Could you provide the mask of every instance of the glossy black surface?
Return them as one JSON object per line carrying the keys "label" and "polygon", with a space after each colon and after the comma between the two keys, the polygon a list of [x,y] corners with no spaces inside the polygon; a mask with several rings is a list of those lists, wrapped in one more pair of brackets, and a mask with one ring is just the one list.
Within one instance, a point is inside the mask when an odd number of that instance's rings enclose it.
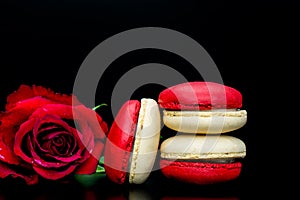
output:
{"label": "glossy black surface", "polygon": [[167,179],[161,175],[159,171],[154,171],[143,185],[131,185],[127,184],[121,185],[114,184],[105,177],[98,180],[97,183],[90,186],[84,186],[74,180],[66,183],[59,183],[55,182],[51,183],[40,183],[39,185],[31,186],[26,186],[25,184],[17,183],[15,180],[2,182],[1,185],[1,197],[4,199],[15,199],[16,197],[23,196],[34,199],[216,199],[231,200],[244,199],[251,196],[251,190],[246,189],[248,184],[242,181],[245,177],[240,177],[240,179],[229,182],[219,184],[207,185],[198,185],[183,183]]}

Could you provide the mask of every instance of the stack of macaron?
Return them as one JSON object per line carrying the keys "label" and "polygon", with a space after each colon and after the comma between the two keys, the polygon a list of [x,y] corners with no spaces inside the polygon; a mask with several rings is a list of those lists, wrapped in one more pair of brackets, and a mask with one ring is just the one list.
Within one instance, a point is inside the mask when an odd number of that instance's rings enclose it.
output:
{"label": "stack of macaron", "polygon": [[[241,110],[242,104],[242,96],[240,92],[233,88],[212,82],[188,82],[173,86],[164,90],[160,93],[157,101],[150,98],[144,98],[140,100],[128,100],[122,106],[116,116],[109,131],[106,142],[104,154],[104,167],[108,178],[113,182],[119,184],[140,184],[145,182],[153,170],[153,167],[158,157],[162,173],[168,178],[190,183],[203,184],[215,183],[234,179],[239,176],[241,169],[241,163],[239,159],[245,157],[246,153],[245,143],[237,138],[226,134],[227,133],[242,127],[246,122],[247,118],[247,111]],[[162,141],[161,140],[162,121],[166,127],[179,133]],[[163,111],[161,114],[160,107]]]}
{"label": "stack of macaron", "polygon": [[240,175],[242,164],[239,160],[245,157],[246,153],[246,147],[243,141],[227,134],[244,126],[247,120],[247,111],[241,109],[242,105],[242,96],[240,92],[234,88],[213,82],[188,82],[173,86],[162,91],[159,95],[158,102],[163,111],[163,122],[169,128],[177,132],[177,134],[164,140],[160,147],[161,155],[160,166],[162,172],[166,177],[189,183],[204,184],[209,184],[223,182],[232,180],[236,178]]}

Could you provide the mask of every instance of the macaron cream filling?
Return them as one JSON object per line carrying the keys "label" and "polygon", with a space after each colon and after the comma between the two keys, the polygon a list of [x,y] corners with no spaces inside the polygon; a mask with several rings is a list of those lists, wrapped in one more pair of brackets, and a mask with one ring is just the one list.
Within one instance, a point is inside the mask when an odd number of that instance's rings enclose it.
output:
{"label": "macaron cream filling", "polygon": [[193,116],[207,117],[218,116],[237,117],[246,117],[247,115],[247,114],[246,110],[236,109],[215,109],[213,110],[204,110],[186,111],[167,110],[165,110],[163,111],[164,115],[171,116],[186,116],[184,117]]}
{"label": "macaron cream filling", "polygon": [[189,133],[208,134],[218,134],[227,132],[235,130],[240,128],[246,124],[247,120],[247,114],[246,110],[228,109],[220,109],[212,111],[177,111],[163,110],[163,121],[166,126],[176,131],[181,132]]}
{"label": "macaron cream filling", "polygon": [[162,143],[161,148],[161,158],[166,159],[172,161],[196,162],[222,163],[231,163],[246,156],[246,147],[244,143],[239,139],[232,136],[223,135],[219,136],[204,136],[196,135],[198,136],[184,134],[182,135],[178,135],[167,139]]}
{"label": "macaron cream filling", "polygon": [[[207,163],[224,164],[228,163],[226,164],[232,163],[239,162],[239,159],[235,158],[230,159],[230,158],[223,159],[219,158],[215,159],[197,159],[196,161],[200,163]],[[168,160],[172,162],[172,161],[175,162],[175,161],[178,162],[195,162],[195,159],[169,159],[165,158],[163,159]]]}

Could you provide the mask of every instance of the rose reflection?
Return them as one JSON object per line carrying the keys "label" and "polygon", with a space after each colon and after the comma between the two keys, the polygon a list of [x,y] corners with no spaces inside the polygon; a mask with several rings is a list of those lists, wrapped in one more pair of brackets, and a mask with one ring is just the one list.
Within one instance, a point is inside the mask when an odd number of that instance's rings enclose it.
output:
{"label": "rose reflection", "polygon": [[88,200],[97,200],[97,197],[94,191],[88,190],[85,192],[84,198]]}

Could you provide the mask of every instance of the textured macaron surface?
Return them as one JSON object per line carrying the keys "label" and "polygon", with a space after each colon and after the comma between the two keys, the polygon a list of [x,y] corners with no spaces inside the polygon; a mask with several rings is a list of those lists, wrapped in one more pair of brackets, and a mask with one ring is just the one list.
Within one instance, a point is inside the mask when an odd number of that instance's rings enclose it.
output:
{"label": "textured macaron surface", "polygon": [[196,184],[211,184],[223,182],[233,180],[239,176],[241,172],[242,165],[240,162],[228,163],[211,163],[193,162],[173,161],[162,159],[160,161],[160,165],[162,173],[168,178],[173,179],[184,182]]}
{"label": "textured macaron surface", "polygon": [[131,152],[133,147],[135,136],[136,127],[138,119],[140,107],[140,102],[136,100],[129,100],[123,104],[116,116],[116,117],[110,129],[106,142],[104,154],[104,167],[107,175],[109,179],[116,183],[121,184],[125,183],[128,171],[128,167],[130,159]]}
{"label": "textured macaron surface", "polygon": [[165,109],[174,110],[200,110],[223,109],[233,109],[242,107],[242,96],[240,92],[234,88],[218,83],[212,82],[196,81],[194,82],[189,82],[183,83],[167,88],[160,93],[158,98],[158,102],[161,107]]}

